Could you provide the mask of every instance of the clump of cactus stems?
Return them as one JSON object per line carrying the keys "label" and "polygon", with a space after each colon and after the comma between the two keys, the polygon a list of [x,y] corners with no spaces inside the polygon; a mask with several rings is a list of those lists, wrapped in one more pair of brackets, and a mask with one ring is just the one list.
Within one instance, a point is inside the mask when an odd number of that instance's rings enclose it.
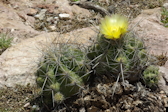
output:
{"label": "clump of cactus stems", "polygon": [[151,65],[152,66],[148,66],[146,70],[142,73],[145,75],[143,77],[145,83],[148,87],[152,88],[156,87],[157,84],[159,79],[159,70],[157,66]]}
{"label": "clump of cactus stems", "polygon": [[45,54],[44,61],[43,60],[40,64],[40,68],[37,72],[37,83],[42,89],[43,95],[45,100],[44,100],[47,104],[51,104],[51,101],[53,105],[53,107],[55,102],[58,103],[62,102],[65,99],[77,93],[78,93],[80,88],[83,88],[84,83],[88,80],[89,75],[86,63],[86,54],[84,51],[84,49],[82,50],[83,47],[73,44],[58,44],[58,45]]}
{"label": "clump of cactus stems", "polygon": [[130,32],[126,34],[127,31],[128,21],[125,17],[119,15],[115,15],[105,17],[105,19],[101,21],[100,30],[101,34],[97,36],[95,42],[90,46],[88,48],[74,44],[59,44],[51,50],[45,55],[44,61],[41,61],[40,68],[37,72],[37,84],[41,87],[43,92],[43,96],[47,99],[52,99],[53,105],[55,101],[58,103],[71,96],[79,92],[79,89],[84,87],[83,86],[88,80],[90,74],[94,74],[97,76],[104,75],[108,75],[119,81],[120,78],[122,81],[127,80],[130,82],[140,81],[139,80],[144,77],[145,82],[151,86],[158,80],[157,77],[158,75],[153,74],[158,74],[158,70],[151,67],[150,69],[150,64],[148,63],[149,57],[144,46],[143,41],[138,38],[132,33]]}
{"label": "clump of cactus stems", "polygon": [[118,77],[119,74],[125,77],[123,78],[126,79],[130,81],[135,81],[139,80],[140,76],[141,76],[142,72],[146,67],[147,66],[148,56],[145,49],[143,42],[134,36],[129,34],[130,35],[126,35],[117,40],[106,39],[101,35],[95,44],[91,47],[90,48],[88,55],[89,59],[94,60],[93,62],[92,60],[92,67],[95,71],[96,74],[103,75],[110,75],[114,77]]}
{"label": "clump of cactus stems", "polygon": [[125,17],[118,15],[113,15],[110,17],[105,17],[105,19],[101,21],[100,29],[101,33],[98,37],[95,43],[90,47],[88,55],[89,59],[92,60],[92,67],[95,71],[96,74],[105,75],[110,75],[116,78],[119,76],[121,76],[123,80],[126,79],[130,81],[135,81],[139,80],[140,76],[140,75],[147,65],[148,58],[143,42],[134,35],[130,33],[125,34],[127,30],[128,21]]}
{"label": "clump of cactus stems", "polygon": [[94,60],[93,62],[92,60],[92,67],[95,71],[96,74],[103,75],[110,75],[117,78],[119,74],[120,74],[121,77],[130,81],[135,81],[139,80],[143,70],[146,68],[147,64],[148,58],[143,42],[137,38],[133,35],[126,35],[123,37],[117,40],[113,40],[107,39],[105,38],[101,35],[95,44],[90,49],[88,55],[89,59]]}

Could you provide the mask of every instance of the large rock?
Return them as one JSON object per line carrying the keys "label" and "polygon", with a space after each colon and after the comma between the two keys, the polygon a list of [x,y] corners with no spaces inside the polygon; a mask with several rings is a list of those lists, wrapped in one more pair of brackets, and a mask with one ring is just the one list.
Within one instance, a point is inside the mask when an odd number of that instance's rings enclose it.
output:
{"label": "large rock", "polygon": [[22,85],[26,85],[30,83],[30,85],[36,84],[35,83],[35,73],[38,68],[38,64],[44,53],[50,46],[53,43],[63,43],[67,42],[68,43],[74,43],[83,44],[88,46],[91,42],[91,38],[94,38],[97,34],[94,29],[96,28],[84,28],[68,33],[64,34],[52,33],[43,34],[35,37],[24,40],[8,49],[0,56],[0,87],[6,87],[4,86],[13,87],[17,84]]}
{"label": "large rock", "polygon": [[[143,39],[145,43],[150,54],[158,55],[165,54],[168,50],[168,32],[167,34],[168,29],[162,25],[161,20],[161,9],[159,8],[155,8],[157,9],[150,9],[142,11],[142,14],[141,14],[131,22],[130,29],[134,31],[139,37]],[[167,55],[168,57],[168,52]]]}

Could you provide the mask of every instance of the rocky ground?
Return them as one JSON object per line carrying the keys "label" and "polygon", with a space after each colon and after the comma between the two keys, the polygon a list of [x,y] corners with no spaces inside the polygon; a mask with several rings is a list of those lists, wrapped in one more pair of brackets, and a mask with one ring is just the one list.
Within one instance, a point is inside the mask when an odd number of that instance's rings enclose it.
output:
{"label": "rocky ground", "polygon": [[[160,6],[161,8],[166,1],[156,0],[123,0],[80,0],[83,2],[73,2],[73,0],[45,0],[2,0],[0,3],[0,32],[5,33],[13,37],[12,46],[0,55],[0,69],[0,111],[5,112],[27,112],[31,111],[54,112],[118,112],[166,112],[166,107],[168,107],[168,85],[167,87],[168,79],[167,69],[168,67],[167,55],[168,47],[167,48],[168,39],[167,30],[160,21],[160,9],[156,9]],[[114,94],[113,91],[115,83],[106,76],[96,76],[92,79],[94,83],[86,85],[85,89],[80,91],[80,94],[76,95],[60,104],[55,104],[55,107],[42,104],[40,108],[41,98],[38,90],[35,85],[35,77],[33,74],[37,70],[37,66],[41,56],[41,51],[39,54],[39,49],[45,50],[47,46],[53,42],[56,36],[63,37],[58,42],[65,42],[69,36],[73,40],[77,41],[79,43],[84,43],[87,45],[89,40],[96,36],[98,32],[97,26],[99,23],[101,18],[110,13],[119,13],[128,17],[130,21],[130,29],[135,31],[135,32],[139,37],[144,39],[145,43],[150,54],[152,54],[158,57],[159,61],[161,76],[158,88],[153,89],[147,88],[142,82],[137,82],[130,84],[126,81],[126,83],[121,82],[117,83],[117,88]],[[145,9],[154,9],[150,10],[141,11]],[[138,22],[140,25],[135,26]],[[144,21],[141,22],[142,17]],[[19,85],[15,87],[16,84],[20,84]]]}

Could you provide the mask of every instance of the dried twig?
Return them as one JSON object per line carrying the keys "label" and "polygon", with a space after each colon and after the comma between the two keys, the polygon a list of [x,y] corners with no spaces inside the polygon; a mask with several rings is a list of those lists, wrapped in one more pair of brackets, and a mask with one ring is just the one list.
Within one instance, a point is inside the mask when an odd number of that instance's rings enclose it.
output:
{"label": "dried twig", "polygon": [[83,8],[93,10],[100,13],[101,15],[105,16],[110,14],[107,10],[102,7],[101,7],[98,5],[93,4],[89,2],[84,2],[79,1],[75,2],[72,2],[69,4],[73,5],[77,5]]}

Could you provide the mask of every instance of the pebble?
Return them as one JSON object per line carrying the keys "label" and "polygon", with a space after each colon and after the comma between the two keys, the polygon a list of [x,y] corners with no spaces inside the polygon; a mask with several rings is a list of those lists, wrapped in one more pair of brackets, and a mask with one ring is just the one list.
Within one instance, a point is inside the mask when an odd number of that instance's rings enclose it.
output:
{"label": "pebble", "polygon": [[59,14],[59,18],[62,19],[70,19],[70,15],[68,14]]}
{"label": "pebble", "polygon": [[52,26],[48,26],[48,28],[52,31],[56,30],[56,28],[53,24]]}
{"label": "pebble", "polygon": [[85,108],[81,108],[80,110],[79,108],[79,112],[86,112]]}
{"label": "pebble", "polygon": [[160,91],[161,95],[162,94],[166,93],[164,91]]}
{"label": "pebble", "polygon": [[105,112],[112,112],[110,111],[112,110],[109,109],[105,110]]}
{"label": "pebble", "polygon": [[45,14],[47,11],[47,9],[42,9],[39,14],[35,15],[34,17],[40,20],[43,20],[45,16]]}
{"label": "pebble", "polygon": [[163,6],[164,8],[168,9],[168,3],[164,3]]}
{"label": "pebble", "polygon": [[26,108],[30,105],[29,101],[28,103],[27,103],[22,107]]}
{"label": "pebble", "polygon": [[35,9],[31,8],[27,10],[27,14],[28,16],[32,16],[36,15],[38,11]]}
{"label": "pebble", "polygon": [[54,17],[55,20],[59,20],[59,17],[55,16],[57,17]]}
{"label": "pebble", "polygon": [[86,110],[88,111],[86,112],[98,112],[99,109],[97,107],[93,106],[92,106]]}
{"label": "pebble", "polygon": [[84,97],[84,101],[89,101],[91,98],[92,97],[88,95]]}
{"label": "pebble", "polygon": [[53,20],[53,17],[49,17],[49,19],[48,17],[46,21],[49,22]]}

